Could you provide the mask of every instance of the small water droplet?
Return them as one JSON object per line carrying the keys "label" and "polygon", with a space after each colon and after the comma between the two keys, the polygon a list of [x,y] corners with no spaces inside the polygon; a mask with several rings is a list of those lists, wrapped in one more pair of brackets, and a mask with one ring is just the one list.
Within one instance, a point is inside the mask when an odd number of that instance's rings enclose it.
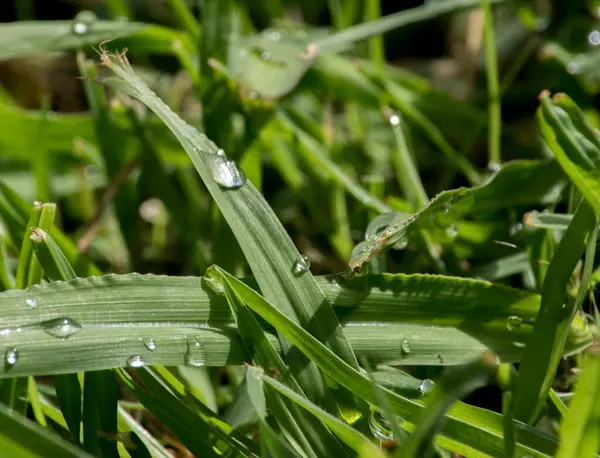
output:
{"label": "small water droplet", "polygon": [[239,188],[245,184],[246,180],[245,174],[243,172],[233,161],[224,156],[217,154],[209,157],[212,162],[210,169],[211,174],[214,180],[221,186],[228,189],[235,189]]}
{"label": "small water droplet", "polygon": [[383,416],[379,411],[372,410],[369,420],[369,426],[372,433],[375,438],[382,441],[393,440],[394,438],[393,433],[391,430],[391,426],[387,420]]}
{"label": "small water droplet", "polygon": [[272,31],[269,35],[270,39],[274,41],[279,41],[281,37],[281,33],[278,31]]}
{"label": "small water droplet", "polygon": [[569,62],[566,68],[568,73],[572,75],[576,75],[580,73],[581,69],[579,64],[576,62]]}
{"label": "small water droplet", "polygon": [[208,276],[205,276],[201,278],[205,285],[218,295],[223,295],[225,292],[223,285],[213,278]]}
{"label": "small water droplet", "polygon": [[446,229],[446,235],[451,238],[455,238],[458,234],[459,229],[459,225],[457,221],[453,221]]}
{"label": "small water droplet", "polygon": [[407,248],[408,244],[408,238],[404,237],[401,238],[401,239],[396,242],[393,246],[394,249],[397,250],[403,250]]}
{"label": "small water droplet", "polygon": [[32,308],[35,308],[37,305],[37,300],[33,298],[27,298],[25,301],[26,305]]}
{"label": "small water droplet", "polygon": [[520,223],[515,223],[511,225],[509,231],[509,235],[514,238],[514,237],[518,237],[522,232],[524,228],[522,223],[518,222]]}
{"label": "small water droplet", "polygon": [[225,156],[225,151],[222,149],[218,149],[216,153],[219,156]]}
{"label": "small water droplet", "polygon": [[514,315],[507,317],[507,328],[512,331],[515,330],[519,329],[522,323],[522,319],[518,316]]}
{"label": "small water droplet", "polygon": [[421,383],[419,387],[419,389],[423,395],[427,394],[433,390],[435,386],[435,382],[429,379],[424,379]]}
{"label": "small water droplet", "polygon": [[185,363],[188,365],[197,367],[204,366],[206,362],[206,350],[204,346],[197,337],[187,341],[187,349],[185,355]]}
{"label": "small water droplet", "polygon": [[138,355],[132,355],[134,356],[130,356],[127,360],[127,366],[137,368],[142,367],[146,364],[142,356]]}
{"label": "small water droplet", "polygon": [[83,11],[77,14],[73,20],[72,27],[72,32],[77,35],[83,35],[90,32],[93,23],[96,19],[96,15],[90,11]]}
{"label": "small water droplet", "polygon": [[18,352],[17,348],[12,347],[14,348],[8,348],[5,353],[5,370],[7,371],[11,369],[14,367],[18,360]]}
{"label": "small water droplet", "polygon": [[437,211],[432,214],[432,221],[434,225],[441,229],[445,230],[451,226],[456,223],[456,214],[453,209],[451,205],[447,203],[444,205],[443,209]]}
{"label": "small water droplet", "polygon": [[588,42],[593,46],[598,46],[600,43],[600,31],[596,30],[593,30],[588,36]]}
{"label": "small water droplet", "polygon": [[394,114],[390,116],[389,119],[390,124],[394,126],[399,125],[400,121],[400,117],[396,114]]}
{"label": "small water droplet", "polygon": [[155,341],[151,338],[147,339],[146,338],[143,342],[146,349],[150,351],[154,351],[156,348],[157,347]]}
{"label": "small water droplet", "polygon": [[300,256],[294,263],[292,267],[292,271],[293,275],[298,277],[301,276],[309,270],[310,266],[310,261],[307,257],[303,256]]}
{"label": "small water droplet", "polygon": [[81,325],[74,320],[67,318],[56,318],[58,319],[49,320],[41,323],[42,329],[48,334],[54,337],[65,339],[69,337],[77,332],[82,329]]}
{"label": "small water droplet", "polygon": [[271,56],[269,52],[265,51],[264,50],[261,54],[261,59],[265,61],[267,61],[271,59]]}
{"label": "small water droplet", "polygon": [[500,171],[502,167],[501,164],[493,162],[490,162],[487,167],[490,172],[495,173],[499,172]]}
{"label": "small water droplet", "polygon": [[401,353],[403,357],[408,357],[411,351],[411,347],[409,341],[406,339],[402,339],[401,344]]}

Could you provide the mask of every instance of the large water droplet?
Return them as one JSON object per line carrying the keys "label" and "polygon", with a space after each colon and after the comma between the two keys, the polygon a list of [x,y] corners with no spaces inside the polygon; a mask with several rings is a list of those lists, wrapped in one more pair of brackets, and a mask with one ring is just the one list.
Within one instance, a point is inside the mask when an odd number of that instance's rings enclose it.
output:
{"label": "large water droplet", "polygon": [[404,237],[401,238],[401,239],[396,242],[393,246],[394,249],[397,250],[405,250],[408,245],[408,238]]}
{"label": "large water droplet", "polygon": [[406,339],[402,339],[401,344],[401,353],[403,357],[406,357],[410,355],[411,349],[410,342]]}
{"label": "large water droplet", "polygon": [[33,308],[37,307],[37,300],[34,298],[28,298],[25,300],[25,304],[30,307]]}
{"label": "large water droplet", "polygon": [[507,317],[507,328],[512,331],[515,330],[519,329],[522,323],[522,319],[518,316],[514,315]]}
{"label": "large water droplet", "polygon": [[5,353],[5,370],[8,371],[17,363],[18,359],[18,351],[17,349],[13,347],[14,348],[8,348]]}
{"label": "large water droplet", "polygon": [[130,356],[127,360],[127,364],[130,368],[131,367],[137,368],[142,367],[146,364],[142,356],[138,355],[132,355],[134,356]]}
{"label": "large water droplet", "polygon": [[81,11],[74,19],[72,25],[72,32],[77,35],[83,35],[90,32],[93,23],[96,19],[96,15],[90,11]]}
{"label": "large water droplet", "polygon": [[187,341],[187,349],[185,355],[185,362],[187,365],[199,367],[205,365],[206,361],[206,350],[204,346],[198,338],[193,338]]}
{"label": "large water droplet", "polygon": [[152,338],[148,338],[143,341],[145,348],[150,351],[154,351],[157,347],[155,342]]}
{"label": "large water droplet", "polygon": [[303,256],[299,256],[292,266],[292,272],[294,276],[301,276],[309,270],[310,266],[310,261],[307,257]]}
{"label": "large water droplet", "polygon": [[208,276],[203,276],[202,280],[207,287],[217,294],[221,295],[225,294],[225,290],[223,286],[223,285],[213,278]]}
{"label": "large water droplet", "polygon": [[396,114],[392,114],[389,118],[389,120],[390,124],[394,126],[399,125],[400,121],[400,117]]}
{"label": "large water droplet", "polygon": [[433,390],[435,386],[435,382],[429,379],[424,379],[421,383],[419,387],[419,389],[423,395],[427,394]]}
{"label": "large water droplet", "polygon": [[217,154],[213,156],[209,156],[209,161],[212,162],[210,169],[211,174],[214,180],[221,186],[228,189],[236,189],[244,185],[246,181],[245,175],[241,169],[237,167],[234,161],[227,158],[224,154],[222,155]]}
{"label": "large water droplet", "polygon": [[77,322],[69,318],[59,318],[47,321],[41,323],[41,325],[43,330],[48,334],[54,337],[65,339],[74,334],[82,329],[81,325]]}
{"label": "large water droplet", "polygon": [[600,31],[597,30],[593,30],[588,36],[588,40],[589,44],[593,46],[597,46],[600,45]]}

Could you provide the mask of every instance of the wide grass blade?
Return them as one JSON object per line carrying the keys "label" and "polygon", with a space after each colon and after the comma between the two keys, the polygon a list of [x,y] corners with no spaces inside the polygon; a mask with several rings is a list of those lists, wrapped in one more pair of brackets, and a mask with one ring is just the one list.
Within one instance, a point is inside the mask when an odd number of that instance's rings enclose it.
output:
{"label": "wide grass blade", "polygon": [[561,442],[556,458],[582,457],[580,458],[596,457],[600,447],[600,419],[598,413],[600,409],[600,349],[596,341],[586,352],[574,396],[566,416],[561,424],[560,430]]}
{"label": "wide grass blade", "polygon": [[[206,186],[218,205],[236,237],[263,293],[275,303],[288,316],[310,329],[346,361],[357,368],[356,358],[344,335],[333,311],[308,270],[303,263],[303,259],[265,200],[252,184],[246,181],[243,174],[233,162],[207,138],[192,128],[171,111],[135,74],[124,56],[110,56],[104,53],[101,60],[119,76],[112,80],[114,86],[147,104],[171,129],[186,150]],[[299,356],[287,360],[298,377],[298,381],[311,399],[322,399],[325,393],[324,382],[315,365]],[[282,345],[287,353],[291,345],[283,340]],[[319,313],[319,319],[314,319],[315,313]]]}
{"label": "wide grass blade", "polygon": [[[315,338],[280,312],[259,295],[249,290],[240,290],[239,292],[245,304],[282,332],[296,346],[313,360],[332,379],[369,403],[377,406],[377,399],[373,392],[369,378],[347,364],[329,350]],[[457,404],[447,415],[442,435],[459,445],[455,451],[463,452],[475,450],[493,455],[501,453],[504,447],[501,416],[491,412],[473,408],[464,404]],[[517,427],[519,431],[517,448],[521,453],[526,451],[537,456],[545,456],[553,452],[556,446],[555,441],[520,423]],[[409,422],[415,424],[424,408],[422,404],[382,388],[389,399],[395,413],[402,416]]]}
{"label": "wide grass blade", "polygon": [[24,458],[35,458],[41,456],[51,458],[85,458],[91,456],[47,430],[34,423],[25,417],[9,409],[0,403],[0,447],[2,447],[2,454],[5,456]]}
{"label": "wide grass blade", "polygon": [[140,23],[116,21],[97,20],[93,13],[85,12],[76,17],[73,21],[23,21],[12,23],[5,23],[0,26],[0,60],[40,53],[59,51],[78,48],[99,43],[116,37],[130,35],[148,26]]}
{"label": "wide grass blade", "polygon": [[524,351],[519,372],[518,387],[515,402],[514,416],[518,420],[532,424],[539,414],[553,382],[566,340],[566,332],[580,303],[570,300],[565,301],[565,296],[572,273],[586,247],[586,241],[589,237],[586,264],[589,264],[589,273],[579,288],[586,289],[588,284],[595,251],[596,239],[589,234],[597,234],[597,218],[592,208],[586,201],[582,201],[571,223],[557,247],[547,272],[542,291],[542,303],[529,343]]}

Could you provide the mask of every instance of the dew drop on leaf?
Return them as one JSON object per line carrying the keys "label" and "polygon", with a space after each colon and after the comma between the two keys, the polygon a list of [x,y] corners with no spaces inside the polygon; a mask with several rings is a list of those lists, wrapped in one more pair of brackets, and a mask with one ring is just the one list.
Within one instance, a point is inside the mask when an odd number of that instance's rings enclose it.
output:
{"label": "dew drop on leaf", "polygon": [[204,346],[197,337],[187,341],[187,349],[185,355],[185,363],[188,365],[198,367],[204,366],[206,363],[206,350]]}
{"label": "dew drop on leaf", "polygon": [[402,339],[401,344],[401,352],[403,357],[407,357],[410,354],[411,350],[410,342],[406,339]]}
{"label": "dew drop on leaf", "polygon": [[435,382],[429,379],[424,379],[421,383],[419,387],[419,389],[423,395],[424,395],[432,391],[435,386]]}
{"label": "dew drop on leaf", "polygon": [[127,366],[135,368],[143,367],[146,364],[142,356],[138,355],[132,355],[134,356],[130,356],[127,360]]}
{"label": "dew drop on leaf", "polygon": [[150,351],[154,351],[156,348],[157,347],[155,342],[152,338],[148,338],[143,341],[145,348]]}
{"label": "dew drop on leaf", "polygon": [[375,410],[372,410],[369,420],[369,426],[372,433],[375,438],[382,441],[395,439],[391,430],[391,426],[381,413]]}
{"label": "dew drop on leaf", "polygon": [[518,316],[514,315],[507,317],[507,328],[512,331],[512,330],[516,330],[520,328],[522,321],[522,319]]}
{"label": "dew drop on leaf", "polygon": [[33,308],[37,307],[37,300],[34,298],[28,298],[25,300],[25,304],[30,307]]}
{"label": "dew drop on leaf", "polygon": [[301,276],[309,270],[310,266],[310,262],[308,258],[304,256],[299,256],[292,266],[292,271],[293,275],[298,277]]}
{"label": "dew drop on leaf", "polygon": [[210,167],[210,171],[213,178],[221,187],[228,189],[237,189],[244,185],[246,181],[245,173],[236,165],[234,161],[226,157],[224,153],[222,154],[217,153],[216,155],[209,157]]}
{"label": "dew drop on leaf", "polygon": [[13,347],[6,350],[5,355],[5,370],[7,371],[11,369],[17,363],[18,359],[18,351],[17,349]]}
{"label": "dew drop on leaf", "polygon": [[69,318],[58,318],[42,322],[41,324],[43,331],[52,336],[58,338],[64,339],[69,337],[82,329],[81,325],[76,321]]}
{"label": "dew drop on leaf", "polygon": [[96,15],[90,11],[83,11],[77,14],[73,20],[72,27],[72,32],[77,35],[84,35],[90,32],[93,23],[96,19]]}

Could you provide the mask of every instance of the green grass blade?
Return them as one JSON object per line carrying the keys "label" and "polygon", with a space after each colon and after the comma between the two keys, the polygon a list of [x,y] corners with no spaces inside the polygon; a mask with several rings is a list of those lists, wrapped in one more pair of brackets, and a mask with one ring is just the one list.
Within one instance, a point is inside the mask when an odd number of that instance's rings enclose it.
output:
{"label": "green grass blade", "polygon": [[280,393],[288,398],[324,422],[344,443],[357,452],[366,448],[372,448],[373,446],[369,440],[350,426],[312,403],[288,387],[276,380],[261,373],[260,375],[263,381]]}
{"label": "green grass blade", "polygon": [[[259,295],[249,290],[240,290],[239,292],[245,304],[286,335],[289,340],[312,359],[328,375],[337,382],[368,402],[376,405],[377,401],[371,389],[371,381],[346,363],[329,350],[315,338],[276,309]],[[488,411],[472,408],[464,404],[458,404],[448,413],[442,434],[466,447],[457,451],[476,450],[489,454],[502,453],[503,447],[501,416]],[[525,451],[543,456],[554,452],[555,442],[523,424],[519,424],[518,450]],[[395,413],[402,416],[411,423],[415,423],[423,408],[422,404],[398,395],[382,388],[389,399]]]}
{"label": "green grass blade", "polygon": [[579,457],[586,458],[596,457],[600,446],[598,411],[600,406],[600,362],[600,355],[597,341],[587,351],[584,358],[582,369],[573,398],[566,416],[561,423],[560,429],[561,443],[557,454],[557,458]]}
{"label": "green grass blade", "polygon": [[402,445],[397,456],[404,458],[417,458],[425,455],[442,422],[442,417],[456,400],[463,398],[471,392],[486,385],[498,368],[498,361],[495,355],[486,352],[481,358],[470,364],[446,369],[442,378],[426,396],[426,407],[417,423],[416,428]]}
{"label": "green grass blade", "polygon": [[66,421],[74,443],[79,443],[80,437],[80,428],[82,413],[82,392],[77,374],[66,374],[53,377],[61,411]]}
{"label": "green grass blade", "polygon": [[[243,303],[239,292],[250,288],[221,269],[215,266],[207,271],[207,278],[215,282],[223,288],[237,325],[242,340],[249,356],[254,363],[275,373],[280,380],[296,392],[305,396],[301,388],[280,356],[277,350],[272,346],[261,327],[252,314]],[[311,456],[345,456],[345,451],[326,428],[318,422],[307,416],[295,406],[284,402],[277,394],[266,393],[268,403],[284,430],[292,437],[297,444],[302,444],[303,452]],[[263,413],[253,401],[254,408],[259,417]],[[254,379],[250,380],[247,374],[247,384],[254,383]],[[270,430],[266,433],[271,434]]]}
{"label": "green grass blade", "polygon": [[248,367],[246,377],[246,387],[248,392],[248,396],[257,414],[260,427],[261,441],[265,446],[267,450],[263,451],[263,456],[268,454],[278,457],[299,457],[300,455],[270,426],[266,420],[266,401],[262,378],[263,370],[253,367]]}
{"label": "green grass blade", "polygon": [[577,188],[593,208],[596,213],[600,214],[600,169],[598,165],[600,158],[600,143],[593,129],[577,105],[565,94],[558,93],[551,99],[547,93],[541,95],[541,105],[538,111],[538,123],[545,142],[556,157],[561,166]]}
{"label": "green grass blade", "polygon": [[0,290],[6,290],[13,289],[15,285],[15,280],[14,275],[9,264],[8,253],[7,253],[5,237],[4,234],[0,233]]}
{"label": "green grass blade", "polygon": [[129,428],[136,434],[139,439],[146,447],[153,458],[172,458],[172,456],[160,443],[160,442],[126,411],[123,407],[119,406],[118,411],[120,419]]}
{"label": "green grass blade", "polygon": [[40,228],[32,228],[30,238],[33,243],[33,249],[44,271],[49,278],[54,281],[58,280],[67,281],[77,277],[72,267],[54,240],[47,232]]}
{"label": "green grass blade", "polygon": [[[542,291],[542,302],[529,344],[524,351],[519,373],[519,380],[515,403],[515,419],[530,423],[535,421],[546,399],[557,369],[564,348],[567,330],[579,305],[574,301],[569,301],[564,305],[566,292],[569,280],[578,261],[586,246],[586,240],[594,231],[597,219],[590,205],[584,200],[580,205],[571,223],[557,247],[547,272]],[[588,256],[586,256],[586,264],[593,263],[596,241],[595,237],[590,237],[588,244]],[[589,275],[586,282],[580,286],[585,290],[589,281]]]}
{"label": "green grass blade", "polygon": [[2,448],[2,453],[6,456],[22,458],[33,458],[41,456],[51,458],[83,458],[92,456],[75,447],[59,437],[29,420],[25,417],[9,409],[0,403],[0,445]]}
{"label": "green grass blade", "polygon": [[[111,81],[120,89],[147,104],[172,130],[186,150],[206,186],[218,205],[238,240],[264,294],[280,307],[286,314],[312,330],[346,360],[356,367],[356,359],[344,336],[336,317],[310,273],[304,269],[296,274],[296,265],[302,262],[302,258],[268,205],[251,183],[246,182],[236,165],[224,155],[220,155],[219,150],[210,140],[196,131],[174,114],[135,74],[123,56],[109,56],[104,54],[102,59],[121,79]],[[320,398],[325,394],[323,381],[315,366],[307,361],[294,358],[288,362],[298,374],[298,380],[309,397]],[[318,309],[320,320],[312,320]],[[290,345],[285,341],[281,344],[288,350]]]}
{"label": "green grass blade", "polygon": [[129,22],[98,20],[88,15],[69,21],[26,21],[4,24],[0,27],[0,60],[40,53],[51,52],[79,48],[89,45],[93,45],[116,37],[130,35],[146,27],[144,24]]}
{"label": "green grass blade", "polygon": [[524,218],[525,223],[529,226],[542,229],[561,230],[566,230],[573,219],[573,215],[569,214],[543,213],[537,211],[533,211],[526,214]]}
{"label": "green grass blade", "polygon": [[[378,35],[406,25],[430,19],[446,14],[480,6],[480,0],[448,0],[450,1],[437,2],[420,7],[410,9],[383,17],[377,20],[353,26],[346,29],[345,30],[313,42],[312,44],[317,52],[322,53],[336,51],[345,48],[350,44],[366,39],[372,36]],[[491,0],[491,3],[499,3],[504,0]]]}

